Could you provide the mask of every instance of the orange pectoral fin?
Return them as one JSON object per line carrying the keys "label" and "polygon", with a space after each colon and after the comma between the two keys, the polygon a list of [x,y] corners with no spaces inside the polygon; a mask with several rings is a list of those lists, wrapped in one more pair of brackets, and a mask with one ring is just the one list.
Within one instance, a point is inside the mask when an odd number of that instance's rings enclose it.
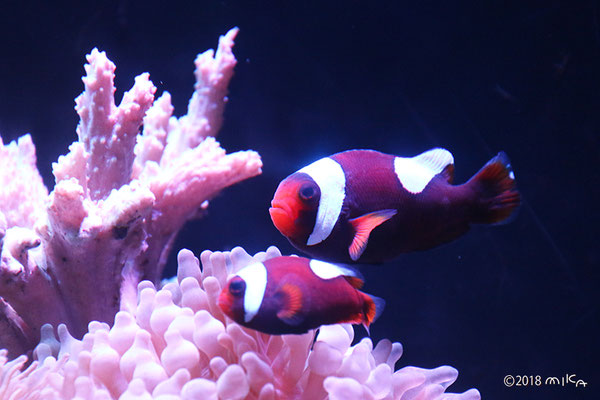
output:
{"label": "orange pectoral fin", "polygon": [[279,289],[278,293],[282,299],[282,307],[277,313],[277,317],[290,325],[297,325],[302,322],[302,318],[300,314],[302,307],[302,292],[299,287],[291,283],[286,283]]}
{"label": "orange pectoral fin", "polygon": [[352,260],[354,261],[358,260],[366,248],[371,231],[375,228],[391,218],[397,213],[397,210],[391,209],[387,209],[369,213],[353,219],[349,220],[354,229],[355,234],[352,242],[349,248],[349,253]]}

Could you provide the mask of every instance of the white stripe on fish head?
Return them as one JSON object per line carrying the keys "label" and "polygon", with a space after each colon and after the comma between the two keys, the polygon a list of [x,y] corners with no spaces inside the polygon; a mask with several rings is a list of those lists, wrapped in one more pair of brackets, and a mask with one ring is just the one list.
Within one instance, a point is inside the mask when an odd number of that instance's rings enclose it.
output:
{"label": "white stripe on fish head", "polygon": [[340,215],[345,197],[345,176],[341,165],[332,159],[328,157],[317,161],[299,170],[298,172],[307,174],[316,182],[320,190],[320,196],[316,219],[313,230],[308,239],[306,244],[310,246],[317,244],[325,240],[331,233]]}
{"label": "white stripe on fish head", "polygon": [[309,265],[314,274],[324,280],[331,279],[335,278],[339,276],[356,276],[356,273],[350,269],[326,262],[314,259],[309,261]]}
{"label": "white stripe on fish head", "polygon": [[411,158],[395,157],[394,162],[394,170],[402,186],[408,191],[414,194],[421,193],[433,177],[441,172],[449,165],[454,163],[453,155],[445,149],[437,148],[423,153],[417,156]]}
{"label": "white stripe on fish head", "polygon": [[237,275],[245,281],[246,285],[244,296],[244,319],[246,323],[252,320],[253,317],[258,313],[264,297],[267,283],[267,270],[263,263],[255,263],[247,266],[238,271]]}

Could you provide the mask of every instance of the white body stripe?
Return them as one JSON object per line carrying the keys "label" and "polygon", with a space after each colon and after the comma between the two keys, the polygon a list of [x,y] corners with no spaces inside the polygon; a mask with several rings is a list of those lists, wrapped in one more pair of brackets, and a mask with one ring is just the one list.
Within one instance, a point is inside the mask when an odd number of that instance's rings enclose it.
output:
{"label": "white body stripe", "polygon": [[320,199],[314,228],[307,241],[307,245],[315,245],[325,240],[330,234],[339,217],[345,196],[345,176],[341,165],[332,159],[328,157],[317,161],[299,170],[298,172],[307,174],[316,182],[320,189]]}
{"label": "white body stripe", "polygon": [[414,194],[420,193],[424,189],[434,176],[440,173],[449,165],[455,163],[451,153],[444,149],[439,148],[433,149],[411,158],[396,157],[394,160],[394,166],[395,172],[400,182],[405,189]]}
{"label": "white body stripe", "polygon": [[323,279],[330,279],[335,278],[339,276],[356,276],[356,273],[350,269],[341,267],[337,265],[322,261],[313,259],[309,261],[309,265],[314,274]]}
{"label": "white body stripe", "polygon": [[249,322],[258,312],[262,303],[267,283],[267,270],[263,263],[255,263],[247,266],[238,271],[237,275],[245,281],[246,287],[244,297],[244,318],[245,322]]}

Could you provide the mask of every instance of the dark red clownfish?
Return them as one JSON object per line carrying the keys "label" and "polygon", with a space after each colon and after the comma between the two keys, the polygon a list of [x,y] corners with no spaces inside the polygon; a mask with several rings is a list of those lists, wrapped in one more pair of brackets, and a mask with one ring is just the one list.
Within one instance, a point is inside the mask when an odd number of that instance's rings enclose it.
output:
{"label": "dark red clownfish", "polygon": [[391,259],[402,253],[428,249],[453,240],[467,232],[471,224],[493,224],[508,220],[520,204],[520,196],[516,188],[514,176],[508,157],[502,152],[492,159],[466,183],[452,186],[454,167],[453,155],[445,149],[436,148],[411,158],[399,157],[370,150],[350,150],[321,159],[299,170],[282,181],[276,191],[269,210],[274,225],[298,249],[316,258],[337,262],[380,262]]}
{"label": "dark red clownfish", "polygon": [[363,280],[354,270],[325,262],[301,257],[281,256],[261,262],[251,264],[243,268],[230,278],[219,296],[218,305],[226,315],[241,325],[259,331],[270,334],[300,334],[323,325],[342,323],[362,324],[367,328],[381,313],[385,304],[382,299],[369,295],[358,290],[362,286]]}

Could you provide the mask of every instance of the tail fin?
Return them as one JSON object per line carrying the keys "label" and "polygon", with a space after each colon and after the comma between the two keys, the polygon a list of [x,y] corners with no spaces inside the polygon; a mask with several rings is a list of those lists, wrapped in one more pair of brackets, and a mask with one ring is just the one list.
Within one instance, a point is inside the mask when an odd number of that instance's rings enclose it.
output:
{"label": "tail fin", "polygon": [[479,209],[475,214],[473,222],[492,224],[509,222],[511,217],[515,215],[520,203],[520,195],[516,187],[514,174],[508,157],[503,151],[493,158],[475,175],[466,183],[472,187],[478,199]]}
{"label": "tail fin", "polygon": [[369,328],[370,324],[377,320],[382,313],[385,307],[385,300],[381,298],[361,292],[360,292],[364,299],[363,310],[364,319],[363,319],[362,323],[366,330],[369,335]]}

